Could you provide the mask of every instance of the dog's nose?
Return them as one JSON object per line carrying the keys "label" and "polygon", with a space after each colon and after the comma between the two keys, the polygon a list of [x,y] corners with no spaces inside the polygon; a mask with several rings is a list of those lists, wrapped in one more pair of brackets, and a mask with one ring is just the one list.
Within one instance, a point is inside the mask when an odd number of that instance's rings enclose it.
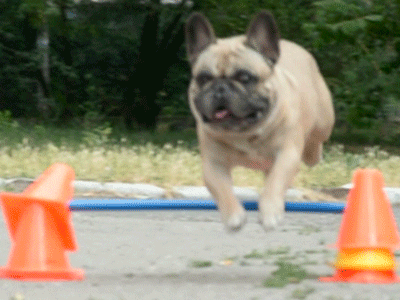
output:
{"label": "dog's nose", "polygon": [[217,83],[214,89],[214,96],[215,100],[221,101],[225,101],[228,95],[228,85],[227,87],[226,83],[220,82],[218,83]]}

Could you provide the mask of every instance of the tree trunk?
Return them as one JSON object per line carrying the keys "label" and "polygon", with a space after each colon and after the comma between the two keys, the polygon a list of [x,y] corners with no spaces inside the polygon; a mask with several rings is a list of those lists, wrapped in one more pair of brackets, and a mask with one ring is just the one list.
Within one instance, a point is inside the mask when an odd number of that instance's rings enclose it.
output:
{"label": "tree trunk", "polygon": [[[60,35],[61,50],[59,53],[63,62],[64,62],[66,66],[71,67],[73,63],[72,54],[72,47],[69,38],[69,32],[67,16],[67,11],[66,0],[62,0],[59,5],[61,16],[61,37]],[[72,118],[74,114],[72,109],[74,106],[74,98],[72,92],[73,87],[73,83],[71,79],[67,76],[65,76],[64,94],[65,96],[66,102],[60,117],[60,119],[64,121]]]}
{"label": "tree trunk", "polygon": [[49,45],[50,41],[49,36],[49,28],[46,20],[40,34],[37,39],[37,47],[41,55],[42,61],[42,65],[41,72],[40,76],[41,80],[38,80],[38,102],[37,107],[39,112],[44,119],[48,119],[51,113],[50,100],[49,101],[50,95],[49,89],[50,85],[50,75],[49,52]]}
{"label": "tree trunk", "polygon": [[129,78],[127,91],[124,96],[123,114],[127,128],[131,128],[132,122],[135,121],[141,127],[148,129],[154,129],[157,124],[157,118],[162,108],[157,104],[157,94],[163,86],[163,82],[170,66],[176,61],[177,54],[184,40],[183,27],[181,20],[183,15],[182,11],[178,12],[164,32],[161,41],[158,42],[157,37],[159,34],[159,9],[155,8],[149,8],[142,31],[140,48],[137,62],[134,72]]}
{"label": "tree trunk", "polygon": [[155,87],[154,77],[158,70],[158,63],[159,59],[156,57],[157,41],[159,21],[159,12],[157,8],[149,7],[149,11],[146,17],[142,31],[141,40],[139,51],[138,60],[134,72],[129,78],[127,90],[124,96],[123,112],[125,123],[127,128],[132,128],[132,121],[136,121],[138,125],[147,129],[154,129],[156,125],[156,119],[160,110],[156,103],[157,87]]}

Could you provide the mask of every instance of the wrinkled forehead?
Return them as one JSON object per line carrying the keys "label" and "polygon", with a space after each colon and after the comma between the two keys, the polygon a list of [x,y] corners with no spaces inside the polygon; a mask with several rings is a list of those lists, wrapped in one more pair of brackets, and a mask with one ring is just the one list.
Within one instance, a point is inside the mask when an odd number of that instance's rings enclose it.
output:
{"label": "wrinkled forehead", "polygon": [[231,76],[240,69],[246,70],[259,76],[264,77],[262,76],[268,77],[271,71],[265,59],[257,52],[249,48],[244,45],[244,38],[234,37],[236,38],[218,39],[216,44],[212,45],[198,57],[198,60],[193,69],[193,73],[194,75],[204,71],[210,72],[214,76],[218,77]]}

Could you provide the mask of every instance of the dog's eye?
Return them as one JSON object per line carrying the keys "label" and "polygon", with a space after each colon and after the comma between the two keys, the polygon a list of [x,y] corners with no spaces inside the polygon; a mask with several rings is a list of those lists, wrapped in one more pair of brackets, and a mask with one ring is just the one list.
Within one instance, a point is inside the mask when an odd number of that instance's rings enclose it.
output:
{"label": "dog's eye", "polygon": [[200,73],[196,78],[197,83],[200,87],[204,86],[204,85],[212,80],[213,80],[213,76],[211,74],[207,73]]}
{"label": "dog's eye", "polygon": [[253,75],[247,71],[243,70],[239,70],[233,77],[233,79],[243,84],[247,84],[252,83],[257,81],[257,77]]}

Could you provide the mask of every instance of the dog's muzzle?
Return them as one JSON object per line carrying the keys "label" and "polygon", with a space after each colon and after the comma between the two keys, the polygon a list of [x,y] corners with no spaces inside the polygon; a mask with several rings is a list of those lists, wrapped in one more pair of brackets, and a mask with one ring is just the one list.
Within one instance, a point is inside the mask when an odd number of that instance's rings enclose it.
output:
{"label": "dog's muzzle", "polygon": [[266,98],[256,97],[253,95],[245,94],[234,90],[234,87],[227,82],[221,80],[210,88],[209,91],[199,96],[196,100],[196,107],[202,116],[204,122],[227,129],[236,130],[244,130],[257,123],[265,117],[269,109],[269,100]]}

